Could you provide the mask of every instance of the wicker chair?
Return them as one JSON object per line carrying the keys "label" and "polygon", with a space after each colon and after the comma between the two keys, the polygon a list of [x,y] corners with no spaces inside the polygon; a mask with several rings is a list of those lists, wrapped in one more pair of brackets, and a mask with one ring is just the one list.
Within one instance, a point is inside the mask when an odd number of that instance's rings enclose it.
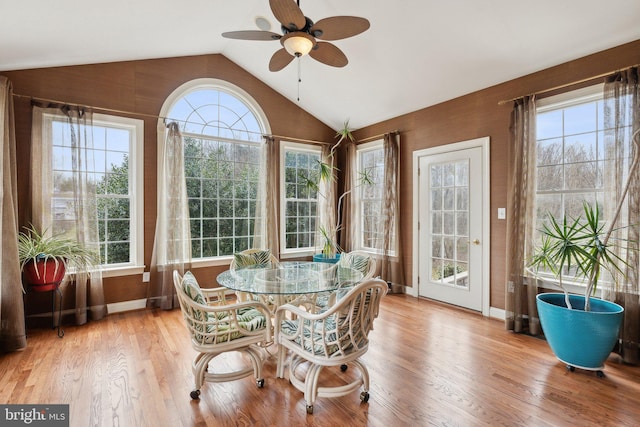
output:
{"label": "wicker chair", "polygon": [[[260,347],[270,342],[272,329],[269,310],[265,305],[258,302],[228,302],[226,298],[227,288],[201,289],[194,277],[189,271],[182,278],[177,270],[173,272],[174,284],[186,326],[191,336],[191,345],[198,353],[193,362],[192,367],[195,383],[195,388],[190,395],[192,399],[199,399],[201,388],[204,382],[222,382],[240,379],[253,374],[259,388],[264,387],[264,379],[262,375],[263,359],[264,354]],[[252,365],[235,371],[221,373],[210,371],[210,363],[216,357],[227,352],[240,352],[247,355]]]}
{"label": "wicker chair", "polygon": [[[354,251],[346,253],[342,253],[340,258],[337,263],[337,267],[345,267],[355,269],[361,272],[363,276],[360,282],[373,278],[377,270],[377,264],[376,259],[366,252],[358,251]],[[327,307],[335,303],[336,298],[339,298],[348,292],[353,286],[355,282],[349,281],[340,284],[339,288],[330,295],[317,296],[315,310],[317,312],[321,312],[327,309]]]}
{"label": "wicker chair", "polygon": [[230,264],[230,269],[233,270],[259,265],[265,266],[276,267],[279,263],[278,259],[272,254],[270,250],[265,250],[253,248],[252,249],[248,249],[235,254],[233,259]]}
{"label": "wicker chair", "polygon": [[353,251],[341,254],[340,260],[338,261],[338,265],[340,266],[353,268],[359,270],[363,275],[362,281],[375,277],[374,276],[377,270],[377,263],[375,258],[368,253],[361,251]]}
{"label": "wicker chair", "polygon": [[[289,304],[281,306],[276,313],[276,325],[275,340],[279,344],[277,363],[277,378],[284,378],[288,350],[291,354],[289,365],[289,380],[299,390],[303,392],[306,401],[307,413],[311,414],[317,397],[336,397],[348,394],[364,386],[359,398],[366,403],[369,398],[369,376],[367,368],[359,359],[368,349],[368,335],[373,326],[373,322],[378,312],[381,299],[388,290],[387,284],[379,279],[369,279],[355,286],[332,306],[322,313],[314,314]],[[351,362],[360,371],[355,380],[348,384],[335,387],[318,387],[319,377],[323,368],[327,366],[340,366]],[[305,362],[311,363],[304,378],[297,375],[296,369]]]}
{"label": "wicker chair", "polygon": [[[276,268],[279,264],[278,259],[268,250],[252,248],[235,254],[233,259],[230,264],[229,269],[234,270],[245,268],[250,268],[258,266]],[[243,302],[250,301],[260,301],[268,305],[272,312],[275,308],[272,301],[267,297],[253,296],[245,292],[236,292],[238,300]]]}

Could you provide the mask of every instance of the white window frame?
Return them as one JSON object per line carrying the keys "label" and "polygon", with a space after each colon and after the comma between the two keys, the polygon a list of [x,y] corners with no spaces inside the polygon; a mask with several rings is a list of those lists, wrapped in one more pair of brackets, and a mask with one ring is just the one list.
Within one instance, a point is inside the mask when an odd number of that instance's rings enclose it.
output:
{"label": "white window frame", "polygon": [[[378,255],[383,255],[383,251],[379,249],[365,246],[363,240],[363,223],[364,219],[362,213],[362,198],[361,193],[362,189],[358,182],[358,177],[363,170],[361,159],[362,154],[372,151],[383,150],[384,155],[384,141],[381,139],[358,145],[356,148],[355,187],[352,193],[353,209],[355,221],[355,238],[354,249]],[[389,252],[389,257],[396,257],[396,252],[397,238],[395,238],[393,246]],[[384,187],[384,181],[378,184]],[[397,236],[397,229],[396,227],[395,234]],[[398,225],[394,223],[394,228]]]}
{"label": "white window frame", "polygon": [[[128,131],[130,136],[129,141],[129,165],[128,170],[130,209],[130,261],[126,263],[112,264],[101,264],[103,277],[111,277],[141,274],[144,270],[144,157],[143,153],[144,147],[144,124],[142,120],[118,116],[94,113],[92,122],[94,126],[121,129]],[[53,120],[68,120],[63,114],[47,114],[43,116],[44,126],[50,128]],[[53,217],[47,220],[52,221]]]}
{"label": "white window frame", "polygon": [[[536,101],[536,114],[562,109],[582,104],[600,101],[604,99],[604,83],[587,87],[545,98]],[[583,294],[585,290],[587,282],[571,281],[565,278],[562,285],[570,292]],[[561,290],[555,278],[550,275],[541,274],[546,287],[553,288],[557,290]],[[601,295],[601,290],[599,287],[596,292],[597,297]],[[557,193],[567,193],[567,191],[557,191]],[[538,195],[537,187],[536,189],[536,200]],[[599,128],[596,133],[603,130]],[[552,193],[550,190],[545,193]],[[594,192],[598,191],[594,189]]]}
{"label": "white window frame", "polygon": [[[160,118],[157,123],[157,143],[160,148],[166,137],[166,122],[172,121],[169,113],[177,102],[189,93],[204,89],[211,89],[225,92],[242,101],[254,115],[263,129],[263,134],[271,134],[270,125],[266,115],[256,100],[247,92],[241,88],[231,83],[224,80],[213,78],[199,78],[184,83],[173,91],[165,100],[160,112]],[[230,265],[233,255],[216,257],[192,259],[191,265],[195,268]],[[161,150],[158,150],[157,163],[162,161],[162,155]],[[260,219],[264,222],[264,215],[260,215]],[[260,229],[264,230],[264,224],[262,224]]]}
{"label": "white window frame", "polygon": [[[291,249],[286,249],[286,199],[285,166],[285,158],[286,152],[291,151],[318,154],[321,160],[322,151],[320,146],[298,143],[287,141],[281,141],[280,146],[280,214],[279,222],[280,224],[280,253],[282,258],[287,258],[304,256],[308,256],[318,252],[314,241],[310,247]],[[315,230],[314,237],[317,235],[317,230]],[[317,225],[319,216],[317,216]]]}

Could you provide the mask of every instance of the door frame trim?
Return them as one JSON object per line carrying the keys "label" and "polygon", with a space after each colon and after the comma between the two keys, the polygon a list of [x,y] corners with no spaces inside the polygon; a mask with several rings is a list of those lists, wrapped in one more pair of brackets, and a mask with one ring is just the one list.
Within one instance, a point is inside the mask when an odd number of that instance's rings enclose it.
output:
{"label": "door frame trim", "polygon": [[419,274],[419,232],[418,228],[419,208],[419,181],[418,170],[420,161],[422,157],[480,147],[482,151],[482,171],[483,187],[482,214],[483,240],[487,243],[482,245],[483,268],[482,281],[482,315],[488,317],[490,313],[490,247],[491,243],[490,216],[490,138],[489,136],[413,151],[413,206],[412,233],[413,237],[412,262],[412,276],[415,284],[407,289],[407,293],[418,298],[419,288],[417,281]]}

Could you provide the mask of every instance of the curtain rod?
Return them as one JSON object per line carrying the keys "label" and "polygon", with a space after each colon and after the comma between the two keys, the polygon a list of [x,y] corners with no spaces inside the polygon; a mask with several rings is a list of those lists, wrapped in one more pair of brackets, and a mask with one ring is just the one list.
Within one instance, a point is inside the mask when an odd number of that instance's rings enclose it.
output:
{"label": "curtain rod", "polygon": [[399,134],[400,132],[401,131],[397,129],[392,131],[385,133],[368,137],[357,141],[359,143],[363,143],[378,139],[383,137],[387,134]]}
{"label": "curtain rod", "polygon": [[285,136],[269,134],[263,134],[264,139],[265,138],[270,137],[276,138],[282,140],[282,139],[293,142],[299,142],[315,144],[320,145],[331,145],[332,143],[324,141],[311,140],[307,139],[298,138]]}
{"label": "curtain rod", "polygon": [[[139,116],[157,119],[162,119],[163,121],[172,120],[188,123],[183,120],[179,120],[152,114],[134,112],[109,108],[86,105],[51,99],[13,93],[14,97],[46,102],[71,106],[87,108],[105,112],[110,112],[127,115]],[[330,145],[331,143],[321,141],[309,140],[277,135],[261,134],[265,137],[271,137],[289,140],[296,142],[302,142],[325,145]],[[244,130],[242,132],[253,133],[249,131]]]}
{"label": "curtain rod", "polygon": [[166,118],[157,115],[135,112],[128,111],[109,108],[86,105],[51,99],[35,97],[31,96],[14,93],[13,96],[15,97],[28,99],[42,102],[46,102],[71,106],[76,107],[81,107],[95,110],[99,111],[110,112],[129,115],[134,115],[146,117],[166,120]]}
{"label": "curtain rod", "polygon": [[621,69],[611,71],[594,76],[567,83],[553,87],[545,89],[516,97],[506,100],[502,100],[498,102],[498,105],[503,105],[523,98],[527,96],[542,94],[565,88],[571,86],[587,82],[592,80],[599,79],[605,77],[610,76],[616,73],[627,70],[631,68],[638,67],[640,64],[637,64]]}

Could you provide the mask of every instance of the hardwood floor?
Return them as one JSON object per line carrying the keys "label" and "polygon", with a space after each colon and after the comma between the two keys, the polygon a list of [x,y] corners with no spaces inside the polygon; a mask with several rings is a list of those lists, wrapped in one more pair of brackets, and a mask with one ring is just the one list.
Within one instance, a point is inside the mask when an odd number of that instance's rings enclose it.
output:
{"label": "hardwood floor", "polygon": [[[640,424],[640,368],[623,365],[613,355],[607,363],[604,380],[587,371],[568,372],[553,356],[545,341],[505,331],[502,322],[436,303],[404,295],[392,294],[384,298],[365,360],[371,375],[371,398],[367,404],[361,404],[358,393],[340,398],[317,400],[313,415],[306,415],[304,397],[285,380],[275,378],[275,361],[271,359],[265,365],[266,386],[259,390],[251,378],[220,384],[204,384],[200,401],[192,401],[189,396],[193,383],[190,365],[194,355],[179,311],[146,310],[110,315],[106,319],[79,327],[65,326],[65,338],[59,339],[51,329],[29,330],[27,350],[0,356],[0,403],[70,403],[70,426],[83,426],[374,426],[631,426]],[[339,382],[345,374],[327,369],[328,382]]]}

